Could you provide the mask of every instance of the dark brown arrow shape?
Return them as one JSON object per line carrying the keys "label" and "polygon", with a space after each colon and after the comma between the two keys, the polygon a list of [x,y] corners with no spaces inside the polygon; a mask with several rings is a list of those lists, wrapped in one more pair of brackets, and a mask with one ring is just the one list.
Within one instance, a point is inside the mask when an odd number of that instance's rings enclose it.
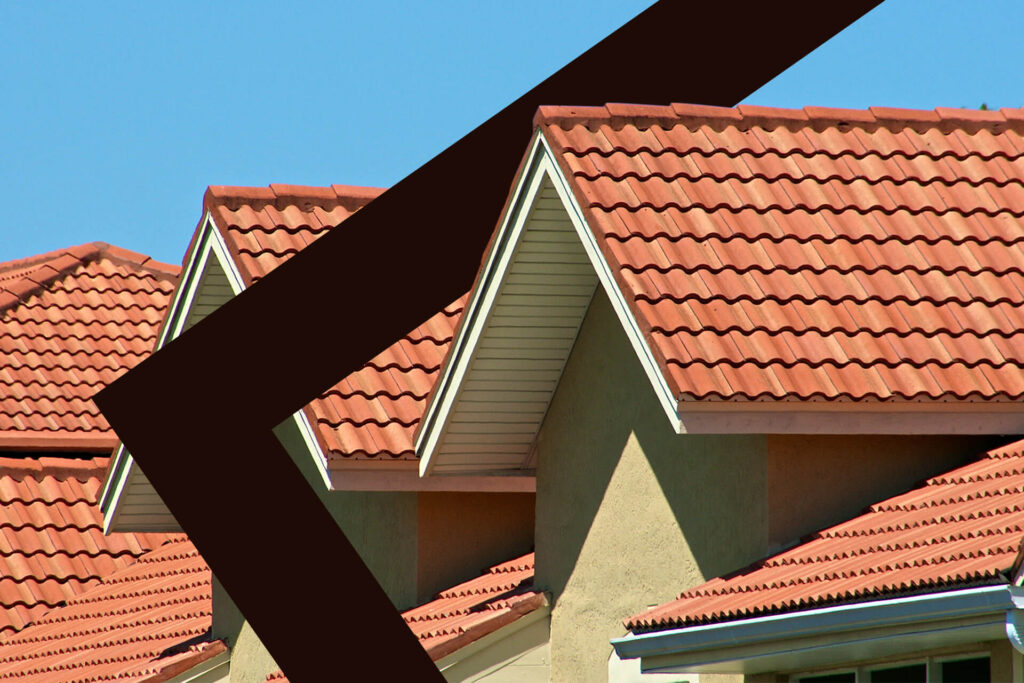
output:
{"label": "dark brown arrow shape", "polygon": [[[272,655],[293,682],[347,680],[441,680],[440,674],[271,431],[274,426],[470,288],[529,139],[533,113],[540,104],[599,105],[609,102],[664,104],[677,101],[733,106],[879,3],[875,0],[846,2],[732,3],[660,1],[481,125],[333,230],[101,392],[94,399]],[[523,36],[523,49],[542,49]],[[416,102],[410,102],[408,116],[417,116]]]}

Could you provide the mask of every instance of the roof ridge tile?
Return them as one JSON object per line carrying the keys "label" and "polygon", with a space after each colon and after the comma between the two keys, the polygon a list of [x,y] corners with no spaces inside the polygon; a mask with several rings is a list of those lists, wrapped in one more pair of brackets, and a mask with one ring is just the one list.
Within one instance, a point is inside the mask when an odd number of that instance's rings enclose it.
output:
{"label": "roof ridge tile", "polygon": [[829,127],[858,127],[873,130],[883,126],[895,132],[909,127],[919,132],[936,128],[944,132],[960,130],[973,134],[983,129],[997,133],[1007,129],[1024,133],[1024,112],[1016,109],[981,111],[943,107],[927,110],[872,107],[866,110],[819,107],[806,107],[802,109],[777,108],[754,105],[740,105],[735,108],[679,103],[668,105],[652,105],[609,103],[603,106],[578,107],[545,105],[538,108],[534,118],[534,126],[557,125],[566,130],[575,125],[582,125],[592,129],[601,125],[608,125],[617,130],[626,125],[634,125],[642,129],[657,125],[667,129],[682,124],[691,129],[707,126],[719,132],[729,126],[757,127],[772,130],[782,127],[792,130],[809,126],[819,131]]}

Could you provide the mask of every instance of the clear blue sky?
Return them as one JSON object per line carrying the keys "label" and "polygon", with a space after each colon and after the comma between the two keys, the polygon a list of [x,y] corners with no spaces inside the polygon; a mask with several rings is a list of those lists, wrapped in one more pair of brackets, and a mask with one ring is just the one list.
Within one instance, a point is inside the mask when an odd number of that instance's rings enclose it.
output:
{"label": "clear blue sky", "polygon": [[[257,2],[8,2],[0,3],[0,185],[6,193],[0,227],[0,261],[94,240],[106,241],[178,264],[200,214],[202,192],[208,184],[263,185],[270,183],[388,185],[394,183],[647,6],[645,0],[521,0],[517,2]],[[1024,2],[890,0],[747,100],[752,103],[782,106],[965,106],[1024,106]],[[690,55],[679,64],[700,68],[700,55]]]}

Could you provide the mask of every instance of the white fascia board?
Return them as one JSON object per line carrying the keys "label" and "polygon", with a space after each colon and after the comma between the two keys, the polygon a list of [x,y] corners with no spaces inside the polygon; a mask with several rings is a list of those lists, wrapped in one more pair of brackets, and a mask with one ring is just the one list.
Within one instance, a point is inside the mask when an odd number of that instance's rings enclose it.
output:
{"label": "white fascia board", "polygon": [[508,209],[500,219],[498,232],[485,258],[478,286],[474,287],[464,311],[459,333],[453,341],[451,350],[443,366],[439,379],[414,440],[414,449],[420,458],[420,476],[429,476],[434,466],[434,455],[448,418],[470,363],[476,343],[484,328],[504,273],[508,266],[516,243],[526,221],[528,209],[540,186],[542,177],[539,171],[540,132],[535,131],[527,154],[528,162],[513,186],[513,198],[508,205]]}
{"label": "white fascia board", "polygon": [[550,619],[551,608],[549,604],[544,604],[533,611],[498,629],[472,642],[450,654],[436,661],[435,664],[442,673],[468,658],[486,649],[539,622]]}
{"label": "white fascia board", "polygon": [[678,416],[674,397],[597,243],[597,238],[586,222],[543,134],[536,128],[528,150],[524,170],[513,185],[512,199],[500,220],[497,235],[485,257],[478,285],[472,291],[464,313],[463,322],[444,365],[437,385],[415,438],[415,451],[420,457],[420,474],[425,477],[430,475],[434,465],[434,456],[469,366],[477,343],[483,331],[539,189],[545,179],[552,183],[600,281],[611,301],[618,317],[675,431],[681,433],[682,426]]}
{"label": "white fascia board", "polygon": [[[154,346],[154,353],[180,334],[197,295],[204,270],[211,259],[215,259],[225,274],[232,289],[233,295],[240,293],[245,287],[242,277],[230,256],[227,246],[214,224],[211,213],[207,212],[196,248],[183,269],[182,283],[168,309],[167,319]],[[119,443],[114,456],[114,461],[99,497],[101,513],[104,517],[104,533],[109,534],[113,529],[119,514],[119,504],[136,463],[123,444]]]}
{"label": "white fascia board", "polygon": [[547,141],[541,133],[540,137],[544,157],[542,163],[562,202],[620,322],[639,360],[672,427],[677,434],[686,433],[678,414],[678,402],[658,364],[647,340],[644,335],[617,282],[610,266],[600,249],[595,232],[589,226],[584,218],[582,210],[561,170]]}
{"label": "white fascia board", "polygon": [[778,669],[788,663],[804,665],[813,658],[842,658],[845,652],[854,653],[875,641],[888,640],[887,647],[894,648],[919,646],[938,635],[946,642],[1005,636],[1017,647],[1022,640],[1016,627],[1024,605],[1024,589],[1009,585],[997,585],[809,610],[792,613],[633,635],[610,641],[620,659],[642,658],[642,670],[712,671],[753,673]]}
{"label": "white fascia board", "polygon": [[313,427],[303,409],[299,409],[292,417],[296,424],[300,435],[309,455],[314,461],[316,468],[328,490],[337,490],[332,473],[329,469],[326,455],[323,451],[315,435]]}

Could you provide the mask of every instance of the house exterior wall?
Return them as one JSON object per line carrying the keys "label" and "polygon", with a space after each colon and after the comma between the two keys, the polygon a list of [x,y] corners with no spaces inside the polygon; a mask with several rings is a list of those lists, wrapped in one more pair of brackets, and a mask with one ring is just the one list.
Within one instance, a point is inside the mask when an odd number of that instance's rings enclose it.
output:
{"label": "house exterior wall", "polygon": [[417,602],[422,603],[431,599],[440,591],[477,576],[486,568],[529,552],[533,545],[535,493],[422,492],[418,494],[418,523]]}
{"label": "house exterior wall", "polygon": [[770,551],[790,545],[809,533],[847,520],[862,513],[865,506],[898,494],[915,486],[928,477],[965,464],[985,450],[1005,442],[1002,437],[968,436],[834,435],[768,435],[767,440],[766,483],[770,508],[769,527]]}
{"label": "house exterior wall", "polygon": [[648,607],[673,599],[680,591],[747,565],[816,530],[854,515],[867,505],[969,459],[989,445],[986,438],[740,435],[676,435],[672,430],[603,290],[598,288],[537,440],[536,586],[552,593],[551,676],[553,681],[606,680],[612,639],[626,634],[621,620]]}
{"label": "house exterior wall", "polygon": [[[328,492],[293,420],[289,419],[275,430],[277,436],[377,580],[399,610],[407,609],[417,604],[417,544],[418,508],[416,492]],[[215,638],[224,638],[231,649],[231,681],[263,681],[264,676],[277,668],[268,652],[216,579],[213,584],[213,632]]]}
{"label": "house exterior wall", "polygon": [[[756,559],[767,545],[768,531],[764,493],[766,439],[760,435],[678,437],[672,431],[602,289],[597,290],[538,437],[536,552],[536,584],[553,595],[551,634],[551,676],[553,681],[607,680],[610,639],[623,635],[622,618],[672,598],[683,588]],[[733,514],[708,514],[708,510],[725,508]]]}

